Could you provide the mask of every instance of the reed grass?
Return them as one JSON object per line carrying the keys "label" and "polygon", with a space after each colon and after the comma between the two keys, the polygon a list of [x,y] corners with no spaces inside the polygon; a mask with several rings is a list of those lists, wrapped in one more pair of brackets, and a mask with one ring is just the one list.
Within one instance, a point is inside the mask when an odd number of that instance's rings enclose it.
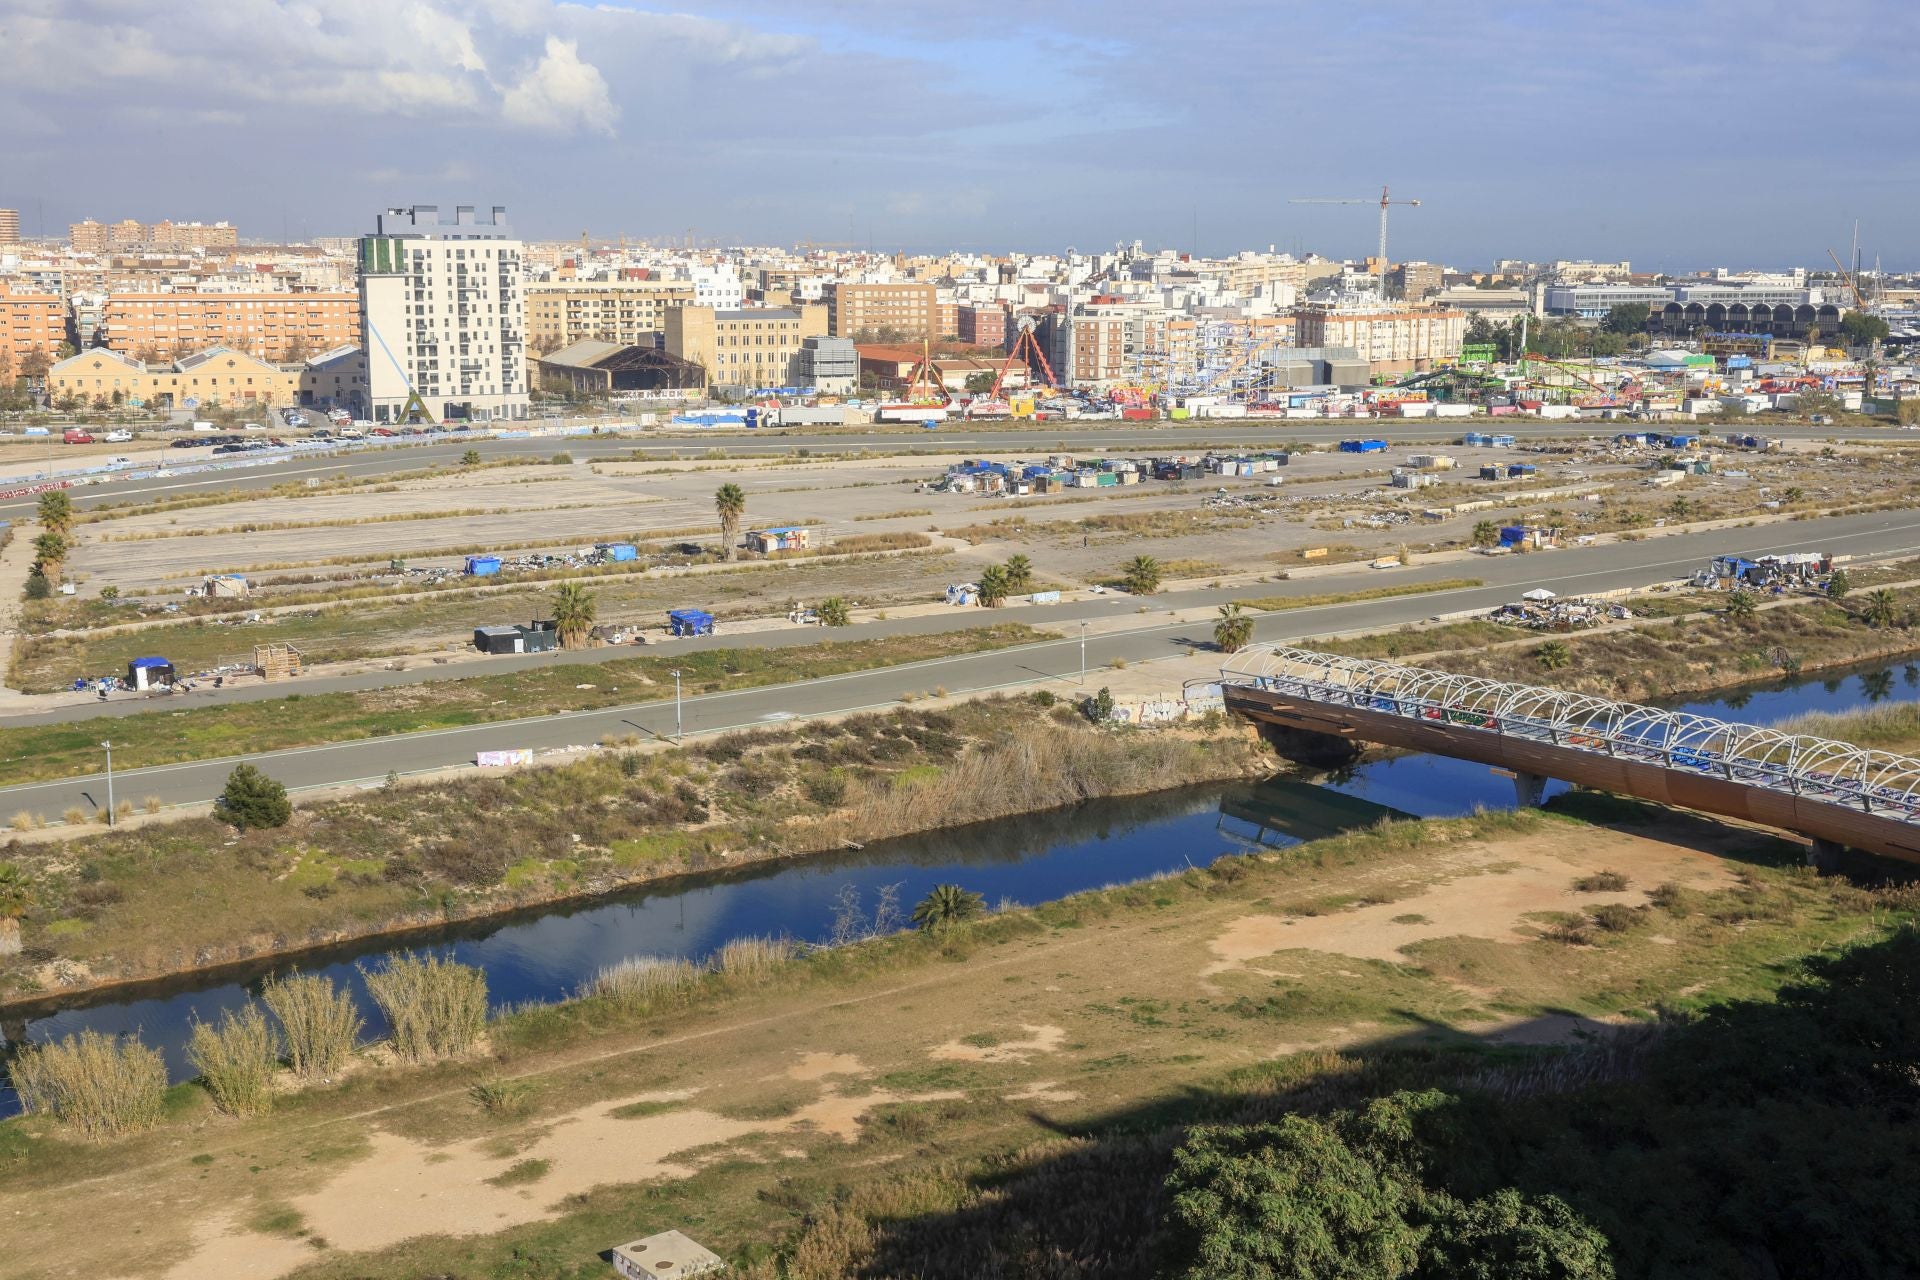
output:
{"label": "reed grass", "polygon": [[288,1063],[297,1076],[308,1079],[328,1077],[340,1072],[351,1058],[364,1025],[349,994],[337,989],[332,979],[316,975],[297,974],[267,982],[261,998],[280,1025],[285,1040]]}
{"label": "reed grass", "polygon": [[238,1011],[224,1010],[217,1026],[194,1020],[187,1053],[218,1110],[232,1116],[246,1117],[264,1114],[272,1107],[272,1078],[278,1063],[278,1038],[258,1005],[250,1001]]}
{"label": "reed grass", "polygon": [[687,994],[700,981],[701,971],[686,959],[638,956],[626,959],[601,969],[591,982],[587,994],[635,1009],[655,1009],[671,1003]]}
{"label": "reed grass", "polygon": [[162,1119],[167,1078],[162,1054],[132,1037],[110,1035],[89,1029],[53,1042],[23,1049],[11,1066],[11,1075],[25,1111],[46,1114],[90,1137],[113,1137],[150,1130]]}
{"label": "reed grass", "polygon": [[713,971],[728,979],[742,983],[756,983],[766,980],[784,966],[794,955],[795,947],[791,940],[784,938],[749,936],[731,940],[721,947],[712,960]]}
{"label": "reed grass", "polygon": [[406,1062],[422,1062],[461,1055],[471,1049],[485,1030],[487,1011],[487,989],[484,971],[440,956],[407,954],[390,960],[378,970],[363,970],[370,993],[389,1021],[391,1045],[396,1056]]}

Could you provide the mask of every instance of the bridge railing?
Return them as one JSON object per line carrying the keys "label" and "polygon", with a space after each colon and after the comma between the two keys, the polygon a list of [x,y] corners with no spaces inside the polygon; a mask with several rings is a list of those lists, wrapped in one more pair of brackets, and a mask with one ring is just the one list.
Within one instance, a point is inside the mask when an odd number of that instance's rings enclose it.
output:
{"label": "bridge railing", "polygon": [[1262,689],[1308,701],[1355,708],[1644,763],[1858,808],[1868,812],[1920,825],[1920,760],[1842,742],[1550,688],[1454,674],[1375,660],[1262,644],[1241,649],[1222,666],[1221,683]]}

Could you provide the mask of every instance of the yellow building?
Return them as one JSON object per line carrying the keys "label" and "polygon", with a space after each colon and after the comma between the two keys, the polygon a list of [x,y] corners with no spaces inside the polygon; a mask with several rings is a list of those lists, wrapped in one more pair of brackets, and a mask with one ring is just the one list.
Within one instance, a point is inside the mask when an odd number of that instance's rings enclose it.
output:
{"label": "yellow building", "polygon": [[53,364],[47,376],[47,393],[57,403],[68,398],[94,404],[133,403],[150,407],[194,407],[211,404],[240,405],[257,403],[263,407],[289,406],[300,402],[302,367],[277,365],[226,347],[214,347],[166,365],[150,365],[105,348],[92,348]]}
{"label": "yellow building", "polygon": [[654,334],[665,329],[665,314],[670,308],[692,304],[695,294],[692,282],[663,280],[565,281],[528,283],[523,289],[529,347],[548,352],[588,339],[624,346],[652,346]]}
{"label": "yellow building", "polygon": [[1294,312],[1297,345],[1304,347],[1349,347],[1355,349],[1374,374],[1393,374],[1428,371],[1460,356],[1466,322],[1465,313],[1446,309],[1364,304],[1304,307]]}
{"label": "yellow building", "polygon": [[824,306],[809,304],[798,307],[725,310],[693,305],[670,308],[665,314],[665,346],[668,353],[707,370],[707,384],[750,388],[768,388],[795,385],[800,379],[799,354],[805,338],[827,336],[827,312]]}

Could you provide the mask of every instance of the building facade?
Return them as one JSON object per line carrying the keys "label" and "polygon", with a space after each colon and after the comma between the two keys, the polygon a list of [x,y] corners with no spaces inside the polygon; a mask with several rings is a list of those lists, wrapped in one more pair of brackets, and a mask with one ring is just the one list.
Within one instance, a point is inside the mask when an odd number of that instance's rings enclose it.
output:
{"label": "building facade", "polygon": [[0,364],[9,362],[3,376],[12,377],[22,376],[29,360],[36,355],[50,359],[56,356],[61,346],[67,339],[65,301],[56,294],[13,290],[6,281],[0,280]]}
{"label": "building facade", "polygon": [[922,341],[936,339],[939,319],[937,289],[933,283],[904,283],[873,284],[834,282],[827,285],[824,292],[830,335],[861,340],[877,339]]}
{"label": "building facade", "polygon": [[105,348],[93,348],[53,364],[47,376],[47,395],[58,404],[70,399],[80,403],[192,409],[211,404],[278,407],[300,403],[302,367],[277,365],[241,351],[216,346],[169,363],[152,365]]}
{"label": "building facade", "polygon": [[1440,265],[1421,261],[1414,261],[1397,264],[1387,274],[1388,289],[1393,296],[1406,301],[1419,302],[1442,289],[1444,272]]}
{"label": "building facade", "polygon": [[1158,305],[1108,296],[1097,296],[1075,308],[1069,327],[1069,358],[1065,374],[1073,387],[1102,388],[1146,377],[1150,354],[1168,350],[1170,313]]}
{"label": "building facade", "polygon": [[390,209],[378,216],[375,233],[359,239],[360,315],[367,353],[369,399],[374,421],[525,418],[529,407],[525,344],[526,325],[522,279],[522,246],[508,226],[505,208],[495,206],[483,221],[472,206],[457,206],[451,219],[442,218],[437,205]]}
{"label": "building facade", "polygon": [[665,349],[672,356],[706,369],[709,385],[750,389],[795,386],[800,382],[800,353],[807,338],[827,335],[827,308],[817,305],[783,308],[717,310],[710,307],[691,305],[667,309],[664,333]]}
{"label": "building facade", "polygon": [[524,289],[529,344],[536,352],[549,352],[586,340],[623,345],[651,346],[664,327],[664,315],[668,308],[695,303],[694,289],[690,281],[648,280],[530,282]]}
{"label": "building facade", "polygon": [[21,239],[19,212],[13,209],[0,209],[0,246],[8,246],[18,244]]}
{"label": "building facade", "polygon": [[858,386],[859,358],[852,339],[827,336],[810,336],[803,339],[798,356],[797,384],[811,388],[820,395],[851,395]]}
{"label": "building facade", "polygon": [[1353,348],[1374,375],[1429,371],[1442,362],[1459,359],[1466,323],[1465,313],[1437,308],[1385,308],[1361,304],[1305,307],[1295,311],[1295,343],[1302,348]]}
{"label": "building facade", "polygon": [[354,292],[190,292],[113,292],[106,297],[97,332],[101,346],[150,361],[165,360],[218,345],[244,351],[272,362],[300,362],[313,355],[360,343],[359,298]]}

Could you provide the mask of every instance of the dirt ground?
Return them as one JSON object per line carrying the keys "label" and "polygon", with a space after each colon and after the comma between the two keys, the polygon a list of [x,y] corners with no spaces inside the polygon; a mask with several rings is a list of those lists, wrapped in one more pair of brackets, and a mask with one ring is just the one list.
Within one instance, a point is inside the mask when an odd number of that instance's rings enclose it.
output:
{"label": "dirt ground", "polygon": [[[1686,843],[1542,818],[1513,835],[1448,840],[1324,870],[1276,859],[1249,889],[1154,910],[1152,885],[1126,891],[1136,906],[851,980],[742,997],[712,1009],[486,1064],[407,1074],[374,1072],[265,1121],[231,1122],[202,1109],[110,1151],[71,1154],[68,1177],[26,1166],[0,1190],[0,1247],[21,1279],[64,1276],[272,1278],[325,1258],[357,1275],[412,1275],[440,1269],[441,1246],[421,1237],[480,1238],[521,1225],[566,1221],[574,1199],[613,1186],[632,1206],[630,1236],[676,1225],[652,1197],[692,1178],[713,1178],[704,1242],[725,1252],[780,1230],[785,1218],[755,1197],[790,1172],[885,1166],[932,1140],[943,1150],[999,1149],[1307,1047],[1473,1036],[1535,1042],[1588,1034],[1660,997],[1707,994],[1732,981],[1725,934],[1698,914],[1584,948],[1541,939],[1543,919],[1607,901],[1641,906],[1654,885],[1673,882],[1704,895],[1730,890],[1739,867],[1721,855],[1753,837],[1714,826],[1725,849],[1691,831]],[[531,1092],[523,1115],[488,1116],[467,1097],[474,1079],[518,1077]],[[1740,942],[1795,955],[1815,944],[1782,926],[1780,937],[1747,929]],[[1627,875],[1626,890],[1583,895],[1572,881],[1601,869]]]}

